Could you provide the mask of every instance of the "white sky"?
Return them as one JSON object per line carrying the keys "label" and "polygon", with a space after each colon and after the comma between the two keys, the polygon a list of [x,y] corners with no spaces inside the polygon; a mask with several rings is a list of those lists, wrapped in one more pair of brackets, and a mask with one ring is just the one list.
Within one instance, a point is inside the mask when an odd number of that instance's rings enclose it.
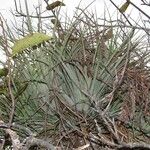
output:
{"label": "white sky", "polygon": [[[95,0],[96,1],[92,4],[92,8],[96,8],[96,9],[98,13],[98,14],[102,15],[104,11],[104,3],[106,3],[108,7],[110,12],[112,11],[112,15],[115,9],[116,10],[112,5],[109,0]],[[10,9],[14,10],[14,0],[0,0],[0,12],[9,19],[10,13]],[[65,7],[69,13],[73,13],[72,12],[77,5],[78,7],[78,5],[80,1],[81,0],[63,0],[63,1],[66,5],[66,7]],[[38,2],[39,1],[43,1],[43,5],[45,5],[46,7],[44,0],[28,0],[28,1],[31,7],[32,5],[37,6]],[[82,6],[86,6],[94,0],[83,0],[82,1]],[[119,6],[125,2],[127,0],[112,0]],[[140,2],[140,0],[132,0],[132,2],[139,6]],[[130,6],[127,12],[130,12],[132,10],[132,6]],[[131,14],[134,15],[138,16],[137,12],[135,12],[133,13]],[[24,0],[19,0],[21,1],[22,5],[24,5]],[[49,2],[52,2],[56,0],[54,0],[49,0]],[[18,0],[16,0],[18,1],[20,1]]]}
{"label": "white sky", "polygon": [[[96,8],[97,15],[98,17],[102,17],[104,13],[104,8],[106,4],[108,8],[111,15],[113,15],[110,17],[115,17],[115,12],[117,12],[115,7],[111,4],[109,0],[82,0],[81,5],[81,6],[85,7],[89,4],[94,1],[94,2],[89,9],[94,11]],[[11,15],[10,10],[14,11],[14,0],[0,0],[0,12],[4,17],[8,21],[12,20],[12,16]],[[74,9],[75,11],[75,6],[76,8],[81,0],[63,0],[63,2],[67,5],[64,7],[62,7],[64,11],[64,15],[66,11],[72,16],[73,12]],[[139,17],[139,13],[134,7],[130,5],[126,12],[126,14],[130,14],[131,17],[135,19],[134,20]],[[44,0],[28,0],[28,2],[30,7],[31,13],[34,9],[33,10],[33,6],[38,6],[38,2],[42,2],[43,8],[43,12],[46,6]],[[141,4],[141,0],[132,0],[133,4],[134,3],[141,8],[146,12],[149,14],[149,12],[148,7],[143,7],[145,6],[139,5]],[[127,0],[113,0],[113,1],[117,6],[121,6]],[[24,5],[24,0],[20,0],[21,4],[22,2],[22,8]],[[49,0],[50,3],[55,1],[57,0]],[[17,0],[18,2],[20,1],[18,0]]]}
{"label": "white sky", "polygon": [[[104,9],[106,9],[106,5],[112,18],[116,20],[117,16],[117,12],[118,12],[114,6],[110,3],[110,0],[64,0],[63,1],[66,5],[64,8],[63,6],[61,10],[63,10],[64,14],[65,15],[67,11],[67,15],[72,16],[75,9],[75,7],[77,7],[80,1],[82,1],[80,5],[84,8],[92,2],[94,2],[93,3],[89,9],[90,11],[92,10],[95,12],[96,9],[98,19],[100,17],[102,18],[104,14]],[[15,6],[14,8],[14,0],[0,0],[0,12],[4,17],[7,21],[9,24],[10,20],[13,21],[13,18],[10,11],[11,9],[14,13]],[[139,15],[139,11],[134,8],[130,5],[125,13],[126,15],[129,14],[131,18],[132,18],[137,22],[138,18],[140,21],[139,17],[142,17]],[[42,2],[43,10],[44,12],[46,5],[44,1],[45,0],[27,0],[30,8],[30,13],[34,13],[32,12],[36,10],[32,7],[34,7],[38,6],[38,2]],[[145,7],[141,5],[141,0],[131,0],[131,1],[142,9],[148,14],[149,14],[149,9],[150,7]],[[126,0],[113,0],[113,1],[119,8],[124,2],[125,4]],[[24,1],[26,0],[15,0],[18,2],[20,1],[21,2],[23,9],[24,7]],[[57,0],[49,0],[49,3],[56,1]],[[106,14],[108,14],[107,12]],[[62,13],[61,15],[63,15]],[[107,19],[109,19],[108,17]],[[1,33],[1,29],[0,31]]]}
{"label": "white sky", "polygon": [[[62,1],[67,5],[60,10],[65,13],[60,15],[65,15],[67,11],[67,15],[72,16],[75,9],[75,7],[77,7],[80,1],[82,1],[81,3],[81,7],[84,8],[92,2],[94,3],[89,7],[89,10],[95,12],[96,9],[98,19],[100,17],[102,18],[104,14],[104,8],[106,11],[106,6],[112,18],[116,20],[117,16],[117,12],[118,12],[114,6],[110,3],[110,0],[64,0]],[[14,19],[12,16],[10,11],[13,11],[13,13],[15,9],[14,0],[0,0],[0,12],[4,17],[7,21],[8,23]],[[34,12],[32,11],[36,12],[35,11],[34,7],[38,6],[38,2],[41,2],[43,10],[42,11],[46,10],[46,5],[44,1],[45,0],[27,0],[29,5],[30,10],[30,14]],[[139,11],[134,8],[130,5],[125,13],[126,15],[129,14],[136,22],[138,18],[139,20],[140,14],[139,16]],[[146,12],[149,14],[149,7],[145,7],[141,5],[141,0],[130,0]],[[127,1],[125,0],[113,0],[114,3],[119,7],[125,2]],[[18,2],[20,1],[22,5],[22,8],[25,8],[24,1],[26,0],[15,0]],[[56,1],[57,0],[49,0],[49,3]],[[108,14],[107,11],[106,14]],[[107,19],[109,19],[108,17]],[[1,33],[1,29],[0,31]]]}
{"label": "white sky", "polygon": [[[94,2],[89,9],[95,11],[96,8],[97,16],[98,17],[103,17],[104,12],[104,8],[106,4],[107,5],[109,12],[112,16],[110,17],[116,17],[115,14],[117,12],[115,7],[111,4],[109,0],[95,0]],[[14,11],[14,0],[0,0],[0,12],[7,21],[9,22],[10,20],[13,21],[13,16],[12,18],[10,10]],[[76,6],[77,7],[80,1],[81,0],[63,0],[63,1],[66,5],[67,6],[63,7],[64,15],[67,10],[67,15],[68,13],[71,17],[73,14],[73,9],[74,11]],[[139,13],[136,9],[131,6],[130,5],[126,12],[126,14],[130,14],[131,17],[136,21],[137,18],[139,18]],[[45,9],[46,5],[44,1],[45,0],[28,0],[28,1],[30,8],[31,12],[33,12],[33,5],[36,6],[38,6],[38,1],[40,2],[44,2],[42,3],[43,7],[43,12]],[[141,8],[148,14],[149,14],[149,12],[148,7],[141,6],[141,0],[132,0],[133,4],[134,3]],[[94,0],[82,0],[81,6],[84,8]],[[117,6],[121,6],[127,0],[113,0]],[[24,0],[20,0],[20,1],[22,4],[22,8],[24,5]],[[49,0],[50,3],[56,1],[54,0]],[[2,57],[2,56],[0,57],[1,59]],[[1,29],[0,31],[1,32]],[[1,33],[0,34],[1,36]]]}

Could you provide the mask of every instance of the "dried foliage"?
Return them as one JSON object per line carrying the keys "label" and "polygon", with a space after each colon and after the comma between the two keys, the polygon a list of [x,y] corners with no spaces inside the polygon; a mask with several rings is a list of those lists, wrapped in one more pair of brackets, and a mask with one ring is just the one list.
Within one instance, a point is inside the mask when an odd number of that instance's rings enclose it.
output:
{"label": "dried foliage", "polygon": [[[150,105],[149,90],[150,86],[149,67],[149,45],[142,46],[142,38],[138,40],[135,37],[138,31],[136,26],[131,26],[126,22],[120,26],[120,22],[110,21],[109,23],[104,17],[104,22],[97,18],[94,13],[88,11],[88,6],[85,9],[77,8],[77,12],[71,21],[61,21],[60,10],[54,7],[48,10],[53,15],[41,16],[40,9],[36,9],[37,16],[32,17],[29,13],[18,12],[17,4],[15,2],[17,15],[25,18],[22,24],[18,29],[15,25],[15,33],[7,27],[7,31],[4,23],[4,19],[0,19],[3,32],[1,48],[6,54],[7,58],[7,62],[4,67],[9,69],[7,75],[2,77],[2,82],[0,100],[0,126],[2,138],[2,149],[12,148],[16,150],[54,149],[67,150],[65,149],[83,150],[116,149],[120,150],[125,149],[150,149],[150,113],[149,109]],[[18,37],[23,38],[34,30],[35,32],[44,33],[46,27],[47,35],[51,34],[53,38],[47,41],[41,41],[39,46],[31,42],[28,47],[28,51],[24,51],[17,57],[13,58],[9,51],[15,43]],[[34,28],[32,24],[36,17],[38,21],[38,26]],[[41,19],[45,19],[49,16],[49,22],[45,25]]]}

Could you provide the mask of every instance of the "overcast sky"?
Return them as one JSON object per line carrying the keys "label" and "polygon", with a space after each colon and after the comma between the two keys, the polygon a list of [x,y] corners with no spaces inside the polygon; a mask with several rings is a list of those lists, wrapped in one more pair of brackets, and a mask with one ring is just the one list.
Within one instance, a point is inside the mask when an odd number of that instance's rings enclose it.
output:
{"label": "overcast sky", "polygon": [[[107,5],[109,12],[111,15],[111,17],[115,17],[115,13],[117,12],[116,8],[110,3],[110,0],[82,0],[81,6],[84,8],[89,4],[92,2],[94,2],[93,3],[89,9],[94,11],[96,10],[98,18],[99,17],[103,17],[104,11],[104,6]],[[14,11],[14,0],[0,0],[0,13],[4,16],[5,20],[6,18],[8,23],[10,20],[13,21],[13,17],[12,17],[10,12],[11,10]],[[78,5],[80,1],[81,0],[63,0],[63,1],[66,5],[63,9],[64,15],[67,10],[67,15],[68,13],[71,17],[73,14],[73,12]],[[131,6],[130,5],[126,12],[126,16],[128,14],[136,21],[139,16],[140,16],[138,11],[134,8]],[[43,11],[45,10],[46,4],[45,5],[44,0],[28,0],[29,6],[30,8],[30,12],[33,12],[33,5],[34,7],[38,6],[38,2],[43,2],[42,4],[43,6]],[[149,14],[149,12],[148,8],[140,5],[141,3],[141,1],[139,0],[132,0],[133,4],[134,3],[141,8],[146,12]],[[127,0],[113,0],[118,7],[119,7]],[[22,7],[24,7],[24,0],[20,0]],[[49,0],[50,3],[55,1],[57,0]],[[1,29],[0,31],[1,32]],[[1,36],[1,33],[0,34]],[[2,55],[1,56],[2,58]]]}
{"label": "overcast sky", "polygon": [[[98,15],[102,15],[104,12],[104,3],[107,4],[107,8],[108,7],[110,12],[114,13],[114,10],[117,10],[112,5],[109,0],[95,0],[95,1],[91,6],[92,8],[90,9],[95,9],[96,7],[97,13]],[[14,0],[0,0],[0,11],[5,17],[9,19],[10,17],[10,11],[11,9],[14,10]],[[63,0],[63,1],[66,5],[65,9],[67,9],[67,12],[71,13],[71,15],[75,7],[79,5],[80,0]],[[28,0],[30,7],[32,8],[33,5],[36,6],[38,5],[38,1],[42,2],[43,1],[43,7],[46,6],[44,2],[44,0],[32,0]],[[134,16],[138,16],[138,14],[136,10],[134,8],[133,11],[132,8],[134,7],[130,6],[127,11],[127,13],[130,13],[131,11],[132,9],[132,14]],[[83,7],[84,7],[91,3],[94,0],[82,0],[82,3],[81,3]],[[127,0],[112,0],[119,6],[125,2]],[[135,4],[139,6],[140,2],[140,0],[133,0],[131,1],[135,3]],[[24,0],[20,0],[21,2],[23,7],[24,3]],[[49,0],[49,2],[53,2],[56,0]],[[20,1],[18,0],[16,0],[18,1]]]}
{"label": "overcast sky", "polygon": [[[66,11],[68,16],[72,16],[75,9],[75,7],[77,7],[80,1],[81,1],[80,7],[84,8],[90,4],[91,2],[92,4],[89,8],[90,11],[93,11],[97,13],[97,17],[99,18],[100,17],[102,18],[104,14],[104,8],[106,11],[106,5],[111,16],[111,18],[116,20],[118,13],[117,9],[110,3],[110,0],[64,0],[62,1],[67,5],[64,7],[62,7],[62,16],[66,14]],[[10,20],[13,21],[13,18],[10,11],[13,11],[13,13],[15,9],[14,0],[0,0],[0,13],[4,16],[5,20],[6,18],[8,23]],[[45,0],[27,0],[30,10],[30,14],[34,12],[33,11],[35,12],[35,7],[38,6],[38,2],[42,3],[42,11],[46,10],[46,5],[44,1]],[[130,5],[125,13],[126,15],[130,14],[128,15],[135,20],[137,23],[137,19],[140,17],[139,12],[137,9]],[[141,5],[141,0],[132,0],[133,4],[134,3],[141,8],[146,12],[149,14],[149,10],[148,7],[145,7]],[[113,0],[114,3],[119,7],[127,1],[125,0]],[[18,2],[20,1],[23,9],[24,7],[25,6],[24,1],[26,0],[16,0]],[[57,0],[49,0],[49,4],[55,1]],[[107,12],[106,14],[108,14]],[[108,17],[107,19],[109,19]],[[24,12],[25,14],[25,11]]]}

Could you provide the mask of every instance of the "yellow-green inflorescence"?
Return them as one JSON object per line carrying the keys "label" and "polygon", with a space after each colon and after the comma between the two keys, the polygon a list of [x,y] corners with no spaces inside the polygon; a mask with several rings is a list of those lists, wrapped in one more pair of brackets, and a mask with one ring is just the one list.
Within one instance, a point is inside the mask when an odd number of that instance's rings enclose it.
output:
{"label": "yellow-green inflorescence", "polygon": [[19,40],[18,40],[15,42],[13,47],[12,48],[12,57],[16,57],[19,53],[20,54],[25,50],[29,48],[31,48],[35,46],[43,43],[44,42],[48,41],[52,39],[53,38],[43,33],[32,33],[34,34],[30,34]]}

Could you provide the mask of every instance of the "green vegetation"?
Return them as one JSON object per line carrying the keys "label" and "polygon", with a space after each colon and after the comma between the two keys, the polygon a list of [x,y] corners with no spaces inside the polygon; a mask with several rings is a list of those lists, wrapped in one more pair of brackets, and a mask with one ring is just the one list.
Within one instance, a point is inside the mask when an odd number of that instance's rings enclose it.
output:
{"label": "green vegetation", "polygon": [[[64,21],[60,12],[62,4],[47,10],[53,16],[43,16],[42,10],[37,13],[41,14],[36,17],[27,13],[27,16],[23,15],[25,20],[20,26],[14,34],[7,24],[7,30],[1,25],[2,29],[7,36],[3,35],[1,48],[5,52],[7,59],[5,66],[7,66],[9,73],[4,73],[4,69],[0,70],[1,81],[0,92],[0,135],[5,142],[2,146],[3,149],[25,150],[60,149],[80,150],[85,149],[91,150],[116,149],[131,149],[149,148],[150,144],[149,140],[150,136],[150,97],[149,90],[150,84],[149,73],[150,75],[149,60],[150,56],[149,49],[149,43],[142,38],[149,35],[145,32],[146,28],[140,28],[137,24],[129,25],[130,20],[126,21],[120,17],[121,21],[112,21],[112,18],[104,18],[105,22],[101,23],[104,20],[99,20],[94,13],[88,11],[88,7],[85,9],[77,8],[76,12],[72,19],[68,21]],[[35,18],[38,20],[36,28],[31,24]],[[30,26],[35,32],[31,35],[29,28]],[[13,50],[9,54],[9,48]],[[23,37],[16,41],[19,36]],[[51,39],[49,35],[53,34]],[[0,21],[4,22],[1,17]]]}
{"label": "green vegetation", "polygon": [[7,76],[8,72],[8,68],[3,68],[1,69],[0,70],[0,78],[6,76]]}
{"label": "green vegetation", "polygon": [[38,45],[48,41],[51,40],[51,37],[42,33],[33,33],[33,34],[25,36],[25,37],[19,40],[18,40],[15,42],[13,47],[12,48],[12,55],[13,57],[16,56],[16,55],[21,53],[25,50],[29,48],[31,48]]}

